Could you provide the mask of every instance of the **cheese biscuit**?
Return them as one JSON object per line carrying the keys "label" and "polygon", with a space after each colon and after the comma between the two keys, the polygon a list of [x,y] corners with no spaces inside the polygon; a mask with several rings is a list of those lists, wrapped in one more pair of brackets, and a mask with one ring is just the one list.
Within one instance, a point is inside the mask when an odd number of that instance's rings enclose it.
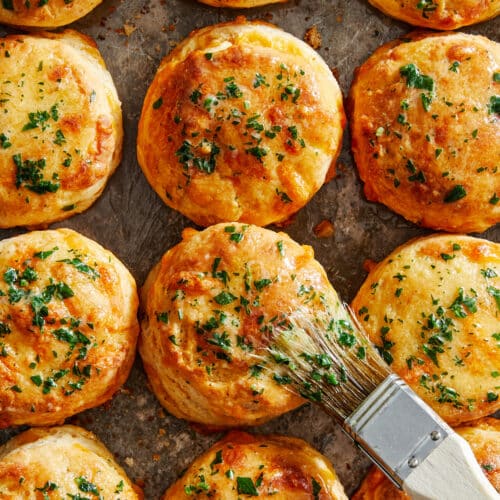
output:
{"label": "cheese biscuit", "polygon": [[0,429],[12,425],[48,425],[62,422],[67,417],[105,402],[117,391],[127,378],[135,356],[135,346],[139,328],[137,318],[138,299],[134,280],[122,263],[111,253],[96,243],[69,229],[33,232],[0,241]]}
{"label": "cheese biscuit", "polygon": [[263,226],[285,220],[307,203],[333,172],[335,160],[340,150],[345,119],[340,89],[328,66],[312,48],[300,40],[274,26],[260,22],[248,22],[241,18],[233,22],[207,27],[194,32],[163,60],[147,93],[140,118],[137,145],[138,160],[150,184],[166,204],[182,213],[198,224],[204,226],[226,221],[239,221]]}
{"label": "cheese biscuit", "polygon": [[413,25],[440,30],[451,30],[481,22],[494,17],[500,12],[500,0],[368,0],[372,5],[388,15]]}
{"label": "cheese biscuit", "polygon": [[277,436],[254,436],[241,432],[233,431],[194,461],[180,479],[170,487],[163,497],[163,500],[173,500],[188,499],[198,494],[208,497],[235,500],[249,496],[257,496],[262,499],[285,500],[312,500],[316,499],[347,500],[343,487],[328,459],[319,453],[303,440],[291,437]]}
{"label": "cheese biscuit", "polygon": [[67,218],[88,208],[101,194],[108,179],[120,162],[123,135],[120,103],[114,85],[94,42],[89,38],[70,29],[59,34],[43,33],[35,35],[11,35],[0,39],[0,228],[19,226],[41,226]]}
{"label": "cheese biscuit", "polygon": [[422,226],[452,232],[481,232],[500,221],[500,45],[483,37],[459,33],[437,34],[415,33],[382,46],[357,70],[350,94],[352,149],[367,199],[382,203],[410,221]]}
{"label": "cheese biscuit", "polygon": [[63,26],[71,23],[84,16],[102,2],[101,0],[3,0],[0,3],[0,23],[6,24],[18,27],[35,28],[53,28]]}
{"label": "cheese biscuit", "polygon": [[162,404],[175,416],[218,428],[259,424],[299,406],[305,401],[289,388],[292,381],[279,365],[289,362],[282,353],[273,351],[273,333],[289,326],[289,314],[300,309],[303,320],[314,321],[317,316],[326,317],[326,325],[333,324],[333,317],[346,326],[348,318],[321,265],[315,260],[311,247],[298,245],[285,234],[239,223],[222,223],[200,231],[184,230],[183,241],[168,251],[150,273],[142,291],[142,307],[144,311],[139,347],[145,369],[154,392]]}
{"label": "cheese biscuit", "polygon": [[65,499],[103,498],[118,500],[138,500],[143,498],[142,492],[129,480],[124,471],[115,461],[112,455],[94,434],[76,426],[66,425],[61,427],[43,428],[33,428],[18,435],[0,447],[0,497],[5,498],[16,498],[30,500],[58,498]]}
{"label": "cheese biscuit", "polygon": [[460,235],[439,234],[413,240],[399,247],[372,269],[352,303],[353,310],[370,338],[392,370],[404,379],[420,397],[452,426],[491,414],[500,409],[499,385],[500,349],[500,244],[477,238]]}

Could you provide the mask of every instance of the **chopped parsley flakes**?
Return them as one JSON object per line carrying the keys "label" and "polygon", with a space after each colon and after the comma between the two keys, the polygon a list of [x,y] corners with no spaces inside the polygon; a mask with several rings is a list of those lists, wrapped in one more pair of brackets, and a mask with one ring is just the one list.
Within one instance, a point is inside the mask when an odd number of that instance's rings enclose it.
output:
{"label": "chopped parsley flakes", "polygon": [[419,0],[417,4],[416,3],[416,8],[422,11],[422,17],[426,19],[428,19],[430,14],[431,14],[438,8],[438,4],[432,0]]}
{"label": "chopped parsley flakes", "polygon": [[244,494],[252,496],[258,496],[259,494],[255,485],[252,479],[248,477],[239,477],[239,475],[236,479],[237,483],[237,490],[238,494]]}
{"label": "chopped parsley flakes", "polygon": [[89,275],[93,279],[99,278],[100,276],[99,272],[93,268],[86,264],[79,258],[76,257],[72,259],[62,259],[57,262],[62,262],[71,265],[77,269],[81,273]]}
{"label": "chopped parsley flakes", "polygon": [[445,196],[443,201],[446,203],[452,203],[457,201],[463,198],[467,195],[467,193],[465,189],[462,185],[455,185]]}
{"label": "chopped parsley flakes", "polygon": [[400,68],[400,74],[406,78],[406,83],[408,87],[412,87],[418,89],[422,89],[426,90],[430,92],[434,91],[435,86],[434,81],[431,77],[427,75],[423,75],[420,71],[414,64],[411,63]]}
{"label": "chopped parsley flakes", "polygon": [[12,158],[17,170],[15,184],[17,189],[23,187],[37,194],[54,193],[59,189],[60,185],[58,181],[58,175],[54,173],[51,180],[44,179],[43,171],[46,166],[46,159],[42,158],[37,160],[29,160],[31,159],[22,160],[21,154],[15,154]]}

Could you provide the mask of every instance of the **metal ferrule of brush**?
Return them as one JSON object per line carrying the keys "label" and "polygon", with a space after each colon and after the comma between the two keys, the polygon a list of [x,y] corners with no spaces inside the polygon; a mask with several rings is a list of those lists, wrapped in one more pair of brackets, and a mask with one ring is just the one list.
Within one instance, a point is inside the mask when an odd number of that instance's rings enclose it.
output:
{"label": "metal ferrule of brush", "polygon": [[344,430],[360,445],[362,449],[392,480],[400,489],[405,480],[452,431],[450,427],[415,394],[398,376],[391,373],[344,422]]}

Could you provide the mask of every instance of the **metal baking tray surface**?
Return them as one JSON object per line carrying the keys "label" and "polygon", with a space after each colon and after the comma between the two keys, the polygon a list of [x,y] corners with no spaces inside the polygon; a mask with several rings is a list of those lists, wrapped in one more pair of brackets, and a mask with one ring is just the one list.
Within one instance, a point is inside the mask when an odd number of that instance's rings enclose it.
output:
{"label": "metal baking tray surface", "polygon": [[[216,9],[190,0],[106,0],[94,11],[69,27],[82,31],[95,39],[113,77],[122,102],[125,132],[123,160],[101,197],[89,210],[51,227],[70,227],[95,240],[116,254],[128,266],[140,286],[151,268],[166,250],[180,241],[182,229],[193,225],[189,220],[165,206],[148,184],[137,163],[135,142],[143,98],[162,58],[195,28],[234,19],[238,15],[245,15],[250,19],[265,19],[302,39],[309,28],[315,26],[322,40],[319,52],[337,77],[344,94],[348,92],[354,70],[380,45],[412,30],[411,26],[393,20],[371,7],[366,0],[291,0],[287,3],[247,10]],[[350,301],[367,275],[362,266],[365,259],[380,260],[398,245],[413,237],[430,233],[408,222],[385,207],[365,201],[349,149],[349,134],[346,130],[335,179],[326,184],[306,207],[299,212],[285,230],[298,242],[311,245],[337,291],[344,300]],[[130,477],[143,487],[147,499],[157,499],[191,462],[220,437],[221,433],[199,433],[189,423],[177,419],[163,410],[149,388],[140,360],[137,359],[128,381],[109,403],[82,413],[69,420],[96,433],[115,455]],[[299,409],[250,430],[257,433],[276,433],[295,436],[306,440],[332,461],[348,494],[356,489],[369,466],[369,462],[327,415],[309,403]],[[482,34],[498,41],[500,22],[499,18],[461,31]],[[320,238],[313,229],[324,219],[333,223],[333,236]],[[499,225],[480,235],[500,243]],[[17,433],[19,429],[0,430],[0,444]],[[22,229],[0,230],[0,239],[22,233]],[[0,35],[16,32],[0,25]]]}

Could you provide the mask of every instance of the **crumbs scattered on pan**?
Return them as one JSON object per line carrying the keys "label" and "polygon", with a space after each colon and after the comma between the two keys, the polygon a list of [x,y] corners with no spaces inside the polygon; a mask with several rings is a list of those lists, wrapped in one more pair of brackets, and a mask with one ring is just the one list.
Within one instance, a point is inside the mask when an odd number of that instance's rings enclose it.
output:
{"label": "crumbs scattered on pan", "polygon": [[363,263],[363,268],[366,272],[370,273],[377,264],[377,262],[371,259],[366,259]]}
{"label": "crumbs scattered on pan", "polygon": [[124,24],[123,27],[123,33],[128,37],[138,28],[132,24]]}
{"label": "crumbs scattered on pan", "polygon": [[304,41],[309,44],[312,48],[316,50],[320,48],[322,44],[322,38],[315,24],[313,26],[307,29],[304,36]]}
{"label": "crumbs scattered on pan", "polygon": [[324,219],[316,225],[313,229],[315,235],[319,238],[329,238],[333,236],[334,232],[334,226],[332,222],[326,219]]}

